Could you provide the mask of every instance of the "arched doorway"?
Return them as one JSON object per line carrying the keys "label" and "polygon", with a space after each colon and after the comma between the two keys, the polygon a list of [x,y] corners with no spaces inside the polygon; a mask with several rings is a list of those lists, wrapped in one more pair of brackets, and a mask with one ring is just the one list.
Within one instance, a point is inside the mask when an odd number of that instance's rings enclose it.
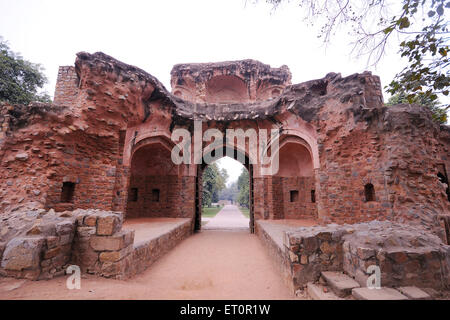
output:
{"label": "arched doorway", "polygon": [[[248,172],[249,194],[248,207],[249,205],[249,227],[250,233],[255,233],[254,220],[254,199],[253,188],[254,190],[253,181],[253,165],[251,164],[247,155],[236,149],[228,146],[222,146],[222,155],[226,155],[233,159],[237,161],[240,159],[245,159],[243,165]],[[202,227],[202,211],[203,181],[202,179],[204,170],[206,169],[209,164],[202,160],[202,164],[197,165],[196,186],[196,190],[195,192],[196,196],[194,226],[194,231],[200,231]],[[211,157],[215,157],[217,149],[215,149],[208,152]]]}
{"label": "arched doorway", "polygon": [[183,215],[180,203],[181,186],[179,182],[179,166],[174,164],[171,160],[170,149],[162,143],[152,143],[136,149],[131,158],[130,174],[128,190],[128,196],[126,208],[126,218],[182,217]]}
{"label": "arched doorway", "polygon": [[281,139],[278,153],[279,155],[279,169],[276,175],[272,176],[273,196],[274,200],[273,205],[273,219],[315,219],[318,217],[317,204],[318,191],[316,185],[316,181],[312,153],[309,146],[303,139],[293,136],[286,136]]}

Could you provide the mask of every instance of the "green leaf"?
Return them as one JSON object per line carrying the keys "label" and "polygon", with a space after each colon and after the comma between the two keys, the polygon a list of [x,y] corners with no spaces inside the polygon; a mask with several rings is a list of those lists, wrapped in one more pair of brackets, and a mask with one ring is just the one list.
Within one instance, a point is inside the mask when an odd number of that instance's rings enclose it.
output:
{"label": "green leaf", "polygon": [[409,27],[410,26],[410,22],[408,18],[407,17],[403,17],[397,21],[398,26],[399,24],[399,29],[405,29]]}
{"label": "green leaf", "polygon": [[393,31],[394,28],[392,26],[387,28],[386,28],[383,30],[384,34],[388,34]]}

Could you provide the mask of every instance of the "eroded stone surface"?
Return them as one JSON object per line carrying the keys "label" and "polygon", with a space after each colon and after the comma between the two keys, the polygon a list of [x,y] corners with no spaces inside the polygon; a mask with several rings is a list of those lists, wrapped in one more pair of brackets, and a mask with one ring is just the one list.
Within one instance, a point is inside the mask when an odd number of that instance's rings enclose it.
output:
{"label": "eroded stone surface", "polygon": [[356,281],[347,275],[346,275],[341,272],[335,272],[325,271],[321,273],[326,282],[331,288],[336,295],[340,297],[344,297],[350,295],[352,291],[352,289],[356,288],[360,286]]}
{"label": "eroded stone surface", "polygon": [[311,282],[307,284],[307,291],[310,297],[314,300],[340,300],[340,298],[331,291],[322,285],[313,283],[311,283]]}
{"label": "eroded stone surface", "polygon": [[[294,231],[287,232],[288,241],[285,247],[291,258],[294,282],[298,286],[302,286],[308,281],[317,281],[321,271],[344,271],[358,281],[361,286],[366,286],[368,275],[368,267],[372,265],[380,267],[381,273],[381,282],[383,286],[405,286],[414,285],[422,287],[429,286],[437,288],[444,288],[450,284],[449,280],[450,266],[449,262],[450,246],[444,244],[439,237],[420,227],[384,221],[371,221],[373,222],[350,225],[334,225],[311,227],[302,227]],[[306,265],[297,262],[296,257],[308,256]]]}
{"label": "eroded stone surface", "polygon": [[411,287],[401,287],[397,288],[397,290],[410,299],[415,300],[427,300],[431,299],[431,296],[427,293],[419,288],[410,286]]}
{"label": "eroded stone surface", "polygon": [[352,290],[352,294],[356,299],[361,300],[407,300],[409,298],[402,294],[398,291],[392,288],[387,288],[383,287],[379,289],[361,288],[356,288]]}

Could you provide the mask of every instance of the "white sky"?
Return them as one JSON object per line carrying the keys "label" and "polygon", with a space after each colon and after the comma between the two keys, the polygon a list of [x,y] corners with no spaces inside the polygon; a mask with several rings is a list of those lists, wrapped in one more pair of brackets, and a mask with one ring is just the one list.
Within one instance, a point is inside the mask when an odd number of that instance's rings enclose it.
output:
{"label": "white sky", "polygon": [[220,169],[224,168],[226,169],[229,176],[226,185],[229,187],[233,182],[237,181],[244,167],[241,163],[229,157],[224,157],[216,161],[217,164]]}
{"label": "white sky", "polygon": [[[21,53],[24,58],[42,65],[49,80],[46,90],[53,96],[58,67],[62,65],[73,65],[76,53],[80,51],[94,52],[101,51],[129,64],[140,67],[158,78],[170,90],[170,72],[173,64],[195,62],[213,62],[252,58],[275,67],[287,64],[293,75],[292,83],[296,83],[323,77],[330,72],[338,72],[345,76],[368,69],[381,77],[382,85],[387,85],[401,68],[402,63],[396,54],[397,48],[387,48],[387,54],[376,69],[366,67],[366,59],[356,60],[350,57],[349,37],[339,35],[326,50],[317,38],[317,30],[306,26],[302,19],[302,11],[292,4],[286,4],[275,12],[262,0],[257,5],[245,0],[147,0],[143,1],[133,0],[123,1],[107,0],[0,0],[0,33],[9,43],[12,50]],[[222,161],[233,179],[242,169],[233,169],[231,159]]]}

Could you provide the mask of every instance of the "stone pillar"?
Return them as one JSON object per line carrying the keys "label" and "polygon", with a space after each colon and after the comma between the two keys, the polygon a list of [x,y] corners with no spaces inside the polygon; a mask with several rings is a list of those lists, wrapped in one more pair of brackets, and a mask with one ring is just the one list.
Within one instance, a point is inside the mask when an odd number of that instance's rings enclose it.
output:
{"label": "stone pillar", "polygon": [[53,104],[57,105],[66,106],[71,106],[75,105],[75,101],[79,91],[79,79],[74,66],[60,66],[59,69],[58,74],[55,91]]}

